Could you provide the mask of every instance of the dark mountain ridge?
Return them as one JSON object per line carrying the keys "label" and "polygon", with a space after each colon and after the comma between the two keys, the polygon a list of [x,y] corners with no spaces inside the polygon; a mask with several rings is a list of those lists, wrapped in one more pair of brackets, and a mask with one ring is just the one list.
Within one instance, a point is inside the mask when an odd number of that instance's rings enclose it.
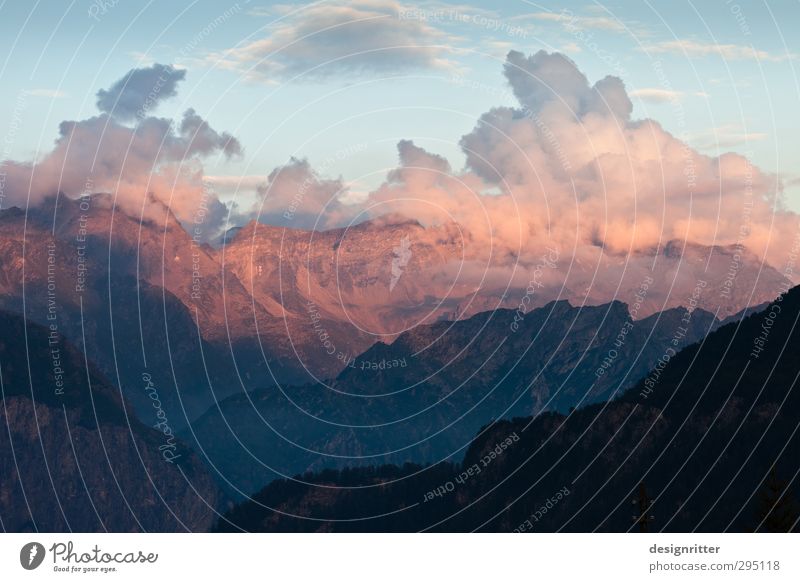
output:
{"label": "dark mountain ridge", "polygon": [[[764,530],[780,522],[796,529],[800,515],[796,502],[800,469],[800,389],[800,360],[795,356],[800,344],[800,288],[794,288],[762,311],[726,325],[674,355],[663,367],[657,367],[617,399],[576,410],[567,415],[550,411],[533,417],[499,421],[483,428],[471,444],[462,463],[419,466],[363,468],[307,474],[293,481],[276,481],[226,515],[217,526],[221,531],[597,531],[639,531],[636,501],[643,495],[652,502],[646,527],[651,531],[707,532]],[[764,504],[766,487],[775,474],[785,483],[780,511],[792,514],[792,519],[771,519],[775,505]]]}
{"label": "dark mountain ridge", "polygon": [[478,429],[492,420],[537,414],[546,410],[564,411],[614,397],[635,383],[670,350],[676,350],[702,338],[721,323],[706,311],[678,308],[635,321],[621,301],[597,307],[573,307],[563,300],[532,310],[519,322],[514,311],[500,310],[453,322],[441,322],[407,331],[390,345],[379,343],[351,361],[332,383],[257,390],[220,401],[181,435],[218,470],[222,483],[242,495],[274,479],[312,470],[388,463],[429,463],[449,459],[457,462]]}
{"label": "dark mountain ridge", "polygon": [[0,310],[0,383],[2,402],[0,417],[7,428],[0,432],[0,508],[2,528],[7,531],[63,532],[207,531],[224,499],[199,458],[175,436],[167,418],[156,415],[157,396],[150,401],[158,424],[147,426],[138,420],[119,395],[92,364],[61,335]]}

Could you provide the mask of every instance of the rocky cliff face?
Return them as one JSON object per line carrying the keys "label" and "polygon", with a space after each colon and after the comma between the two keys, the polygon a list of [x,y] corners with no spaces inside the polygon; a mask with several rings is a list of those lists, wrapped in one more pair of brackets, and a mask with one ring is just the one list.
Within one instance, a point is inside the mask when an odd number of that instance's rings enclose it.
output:
{"label": "rocky cliff face", "polygon": [[598,305],[614,300],[637,306],[633,317],[641,318],[674,307],[700,307],[723,318],[752,305],[770,301],[786,287],[783,277],[744,248],[716,246],[708,247],[672,241],[663,246],[627,256],[610,255],[597,246],[592,257],[572,257],[562,248],[541,249],[541,259],[533,264],[520,263],[516,256],[498,255],[478,244],[465,229],[453,223],[427,227],[399,216],[387,216],[344,229],[316,232],[267,226],[253,222],[242,228],[216,254],[263,307],[274,316],[287,318],[301,326],[309,324],[309,304],[331,322],[343,324],[341,343],[346,346],[355,331],[389,343],[411,327],[444,319],[457,319],[499,308],[528,310],[562,298],[576,305]]}
{"label": "rocky cliff face", "polygon": [[5,312],[0,312],[0,375],[2,379],[0,454],[0,513],[5,531],[207,531],[223,501],[214,481],[194,453],[175,437],[168,419],[157,412],[157,396],[150,399],[156,428],[142,424],[121,400],[119,394],[64,337]]}
{"label": "rocky cliff face", "polygon": [[[287,319],[291,332],[308,335],[307,330],[314,327],[315,314],[328,322],[328,332],[338,351],[354,356],[379,339],[390,340],[411,326],[435,321],[455,303],[446,294],[436,290],[443,284],[442,277],[454,259],[462,256],[463,246],[456,225],[425,229],[415,221],[394,216],[345,228],[319,232],[272,227],[252,222],[238,231],[234,238],[217,252],[220,262],[237,275],[256,300],[273,316]],[[424,283],[423,277],[437,277]],[[456,295],[464,296],[463,288]]]}

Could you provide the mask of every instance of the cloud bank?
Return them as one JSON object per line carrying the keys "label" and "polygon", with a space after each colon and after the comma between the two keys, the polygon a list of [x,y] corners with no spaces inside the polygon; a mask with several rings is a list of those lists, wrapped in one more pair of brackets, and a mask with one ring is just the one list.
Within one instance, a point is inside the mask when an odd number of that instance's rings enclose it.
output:
{"label": "cloud bank", "polygon": [[[446,159],[405,139],[398,143],[399,162],[380,187],[354,203],[344,202],[348,188],[343,179],[320,176],[306,159],[293,159],[258,181],[255,203],[250,208],[234,207],[235,218],[291,227],[324,229],[375,216],[402,214],[428,224],[458,222],[470,244],[466,259],[489,265],[495,279],[511,278],[517,265],[527,268],[539,261],[542,247],[556,247],[579,263],[596,263],[599,257],[628,257],[651,253],[674,240],[701,245],[743,245],[780,270],[787,260],[785,247],[777,242],[795,239],[798,216],[782,208],[782,184],[741,155],[730,153],[715,157],[700,153],[650,119],[632,119],[632,102],[622,80],[609,75],[591,84],[574,62],[562,54],[542,52],[527,56],[512,50],[507,56],[502,72],[518,104],[490,109],[459,142],[467,160],[464,168],[455,171]],[[78,197],[90,178],[94,191],[112,192],[121,208],[134,215],[146,212],[150,197],[169,206],[180,220],[189,221],[202,203],[211,209],[208,213],[221,221],[226,207],[203,187],[202,160],[213,155],[231,157],[243,153],[236,138],[213,128],[191,108],[177,122],[149,115],[139,117],[146,88],[163,74],[170,79],[162,98],[174,91],[184,72],[156,64],[148,69],[135,69],[99,95],[101,114],[86,120],[62,122],[54,149],[37,163],[4,162],[5,193],[10,202],[24,208],[58,192]],[[236,179],[215,177],[211,182],[230,186]],[[463,271],[481,276],[486,270],[471,266]]]}
{"label": "cloud bank", "polygon": [[[74,198],[88,191],[112,193],[119,207],[131,215],[153,218],[162,204],[168,206],[180,221],[188,222],[203,203],[208,207],[207,215],[218,222],[208,224],[208,236],[212,237],[224,214],[225,207],[203,188],[202,160],[212,155],[241,156],[242,145],[230,134],[213,129],[194,109],[187,109],[179,123],[146,114],[157,102],[175,94],[177,84],[186,74],[169,66],[156,64],[149,68],[132,70],[109,88],[98,92],[99,115],[84,120],[61,122],[53,150],[35,163],[5,161],[0,169],[5,176],[4,192],[8,203],[24,208],[36,205],[60,192]],[[158,92],[153,91],[160,79],[166,79]]]}
{"label": "cloud bank", "polygon": [[776,177],[763,172],[739,154],[727,153],[718,157],[703,155],[650,119],[631,119],[632,104],[622,80],[610,75],[592,84],[567,56],[541,51],[529,57],[514,51],[508,54],[503,73],[520,105],[495,108],[482,115],[474,129],[460,140],[467,162],[463,171],[453,173],[445,160],[405,141],[399,144],[400,166],[390,174],[384,185],[370,195],[366,208],[381,202],[380,210],[399,212],[431,224],[452,217],[474,236],[474,248],[492,248],[494,260],[532,265],[545,245],[556,246],[580,261],[594,261],[599,254],[622,257],[651,252],[673,240],[704,245],[742,244],[780,270],[786,262],[785,249],[778,241],[792,240],[797,230],[797,216],[783,209],[781,202],[782,185]]}

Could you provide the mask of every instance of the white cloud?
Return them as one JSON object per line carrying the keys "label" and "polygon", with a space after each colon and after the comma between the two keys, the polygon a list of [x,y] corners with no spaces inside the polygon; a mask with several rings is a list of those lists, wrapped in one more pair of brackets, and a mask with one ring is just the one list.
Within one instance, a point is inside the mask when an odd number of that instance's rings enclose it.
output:
{"label": "white cloud", "polygon": [[[750,231],[742,243],[776,265],[785,259],[774,243],[797,229],[797,215],[774,211],[782,196],[777,178],[760,170],[740,154],[717,152],[709,156],[698,151],[694,140],[685,141],[669,133],[652,119],[632,119],[632,103],[620,78],[608,76],[593,83],[564,55],[540,52],[530,56],[510,52],[504,73],[520,106],[496,107],[485,113],[460,143],[466,157],[466,171],[454,173],[444,159],[401,141],[401,165],[370,198],[370,202],[430,224],[448,216],[464,228],[473,244],[491,249],[495,256],[532,265],[546,244],[574,250],[574,256],[590,259],[598,252],[622,255],[640,251],[646,253],[671,240],[682,240],[703,245],[732,244],[741,238],[742,206],[750,203]],[[735,128],[716,128],[718,144],[766,137]],[[493,195],[477,195],[495,188]]]}
{"label": "white cloud", "polygon": [[137,65],[142,66],[149,66],[155,63],[154,58],[149,54],[145,52],[137,51],[128,51],[127,54]]}
{"label": "white cloud", "polygon": [[568,42],[564,44],[563,43],[562,48],[563,52],[566,52],[572,54],[576,54],[582,52],[582,50],[580,46],[573,42]]}
{"label": "white cloud", "polygon": [[68,94],[60,90],[56,89],[51,89],[40,88],[36,89],[28,90],[27,89],[26,94],[30,96],[50,98],[51,99],[65,98],[68,97]]}
{"label": "white cloud", "polygon": [[677,39],[679,40],[664,41],[645,46],[642,50],[652,53],[663,53],[676,54],[691,57],[712,56],[716,55],[728,60],[756,60],[777,62],[796,58],[796,55],[790,53],[774,55],[766,51],[756,49],[752,46],[728,44],[707,43],[686,39]]}
{"label": "white cloud", "polygon": [[687,92],[661,88],[641,88],[629,92],[629,95],[642,101],[656,104],[671,103],[682,100],[686,95],[691,96],[705,98],[710,98],[709,94],[703,91]]}
{"label": "white cloud", "polygon": [[543,21],[557,22],[566,26],[609,31],[616,32],[624,32],[626,29],[625,25],[619,20],[608,16],[581,16],[575,15],[566,10],[558,13],[548,12],[540,12],[529,15],[525,15],[518,19],[533,19]]}
{"label": "white cloud", "polygon": [[684,93],[679,91],[656,88],[644,88],[640,89],[634,90],[629,93],[631,97],[634,97],[646,102],[655,103],[662,103],[673,102],[679,100],[683,97]]}
{"label": "white cloud", "polygon": [[768,137],[768,133],[749,131],[739,124],[725,124],[704,131],[692,133],[687,136],[688,141],[695,147],[701,150],[708,151],[716,151],[722,149],[727,149],[748,144],[755,141],[762,141]]}

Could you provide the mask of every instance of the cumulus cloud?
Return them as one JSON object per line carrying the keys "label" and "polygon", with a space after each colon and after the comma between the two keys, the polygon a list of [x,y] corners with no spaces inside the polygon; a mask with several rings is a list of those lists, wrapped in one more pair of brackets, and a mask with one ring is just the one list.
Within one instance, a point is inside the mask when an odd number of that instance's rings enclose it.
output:
{"label": "cumulus cloud", "polygon": [[307,160],[292,158],[288,163],[273,170],[265,182],[257,187],[258,200],[250,214],[262,223],[308,229],[314,228],[319,229],[340,222],[343,209],[338,197],[347,189],[341,179],[324,179],[315,172]]}
{"label": "cumulus cloud", "polygon": [[186,71],[166,65],[156,63],[149,67],[132,69],[123,77],[117,81],[108,89],[102,89],[98,91],[96,104],[99,111],[107,113],[113,117],[122,121],[128,121],[144,117],[162,101],[177,94],[177,84],[184,79]]}
{"label": "cumulus cloud", "polygon": [[792,239],[798,216],[781,209],[781,185],[775,176],[764,173],[739,154],[729,153],[716,157],[703,155],[650,119],[633,120],[631,102],[621,79],[610,76],[591,84],[569,58],[542,51],[531,56],[510,52],[503,71],[520,106],[494,108],[482,116],[473,130],[460,140],[468,164],[462,172],[452,172],[444,159],[407,142],[400,142],[400,166],[389,174],[386,184],[371,194],[366,206],[391,210],[431,223],[454,219],[471,234],[474,249],[491,248],[495,262],[534,264],[545,245],[557,246],[579,262],[600,256],[619,257],[647,254],[673,240],[708,245],[742,244],[780,269],[787,257],[774,241]]}
{"label": "cumulus cloud", "polygon": [[[361,200],[345,204],[347,185],[340,179],[328,180],[318,175],[306,160],[294,160],[273,172],[259,190],[260,200],[254,212],[263,223],[318,229],[344,225],[355,218],[402,214],[428,225],[457,223],[466,242],[465,258],[473,264],[452,267],[462,276],[475,275],[474,287],[484,284],[487,272],[498,287],[525,284],[525,271],[538,263],[543,248],[557,248],[571,258],[565,269],[581,265],[585,275],[601,261],[617,270],[637,256],[643,273],[649,256],[677,241],[698,246],[742,245],[780,270],[786,262],[785,249],[775,241],[793,239],[799,218],[782,207],[782,182],[734,152],[712,157],[690,146],[691,135],[674,136],[653,119],[633,119],[632,103],[622,79],[611,75],[591,83],[572,60],[561,54],[542,51],[528,56],[511,50],[507,56],[503,72],[518,105],[493,108],[479,118],[474,128],[459,140],[467,162],[462,170],[454,170],[445,158],[405,139],[398,143],[399,166],[388,172],[384,183]],[[605,291],[604,300],[614,292],[613,286]]]}
{"label": "cumulus cloud", "polygon": [[417,146],[411,140],[401,140],[397,145],[400,161],[400,166],[388,173],[388,180],[392,183],[403,183],[412,189],[419,190],[440,183],[443,177],[451,173],[450,165],[445,158],[428,152],[422,148]]}
{"label": "cumulus cloud", "polygon": [[[122,210],[137,216],[142,213],[148,218],[166,204],[180,221],[188,222],[203,204],[206,217],[221,221],[224,209],[214,194],[203,188],[202,159],[217,153],[227,157],[241,154],[242,148],[238,141],[228,133],[216,131],[192,109],[187,110],[178,124],[169,119],[135,115],[147,101],[143,96],[144,78],[152,80],[157,70],[172,75],[165,94],[174,93],[174,84],[185,75],[167,66],[158,65],[143,76],[140,68],[131,71],[106,91],[101,91],[100,114],[85,120],[61,122],[54,149],[37,162],[4,162],[0,168],[5,175],[5,192],[10,203],[23,207],[37,205],[43,200],[60,192],[75,198],[85,193],[104,192],[111,193]],[[209,238],[218,225],[208,223]]]}
{"label": "cumulus cloud", "polygon": [[208,123],[196,113],[194,109],[190,108],[185,112],[181,122],[178,134],[185,143],[186,147],[186,155],[193,155],[197,154],[204,156],[220,151],[227,157],[238,156],[242,155],[242,148],[240,142],[230,134],[226,132],[220,133],[210,127]]}
{"label": "cumulus cloud", "polygon": [[515,96],[524,109],[535,114],[548,109],[548,115],[564,115],[568,117],[582,117],[588,113],[611,114],[623,118],[629,117],[632,110],[632,105],[621,80],[613,76],[607,76],[590,87],[585,77],[569,58],[560,53],[549,54],[543,51],[527,58],[518,51],[510,51],[507,56],[504,72]]}
{"label": "cumulus cloud", "polygon": [[368,0],[354,0],[346,3],[319,3],[292,10],[268,28],[266,37],[240,47],[233,48],[208,57],[215,65],[239,71],[252,78],[269,81],[285,80],[302,74],[304,81],[355,74],[381,74],[421,68],[446,68],[452,66],[448,59],[450,36],[408,11],[399,3]]}

